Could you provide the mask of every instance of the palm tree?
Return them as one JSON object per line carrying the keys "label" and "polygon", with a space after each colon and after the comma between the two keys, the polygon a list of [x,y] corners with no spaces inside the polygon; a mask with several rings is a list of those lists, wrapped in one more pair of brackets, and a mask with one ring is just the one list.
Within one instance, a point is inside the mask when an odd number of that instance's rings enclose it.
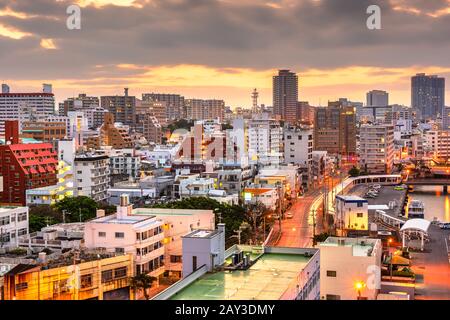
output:
{"label": "palm tree", "polygon": [[137,290],[140,289],[142,290],[145,298],[147,301],[150,298],[148,294],[147,289],[151,288],[152,284],[158,279],[156,277],[150,276],[144,273],[135,276],[130,279],[130,286],[132,287],[135,294],[136,295]]}

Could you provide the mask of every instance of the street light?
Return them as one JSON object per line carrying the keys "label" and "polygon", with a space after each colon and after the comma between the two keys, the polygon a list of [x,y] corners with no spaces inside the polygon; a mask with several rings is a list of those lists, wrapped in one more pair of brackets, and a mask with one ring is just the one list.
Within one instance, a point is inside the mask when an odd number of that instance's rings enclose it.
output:
{"label": "street light", "polygon": [[360,300],[361,298],[361,290],[365,288],[366,286],[365,282],[359,281],[355,283],[355,289],[356,289],[358,293],[358,298],[356,299]]}

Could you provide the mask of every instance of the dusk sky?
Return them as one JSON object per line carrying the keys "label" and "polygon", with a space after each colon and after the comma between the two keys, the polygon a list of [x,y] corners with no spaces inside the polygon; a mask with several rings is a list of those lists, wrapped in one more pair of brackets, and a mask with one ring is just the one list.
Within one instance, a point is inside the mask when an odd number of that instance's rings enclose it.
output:
{"label": "dusk sky", "polygon": [[[365,93],[372,89],[389,90],[391,103],[410,104],[410,77],[420,71],[447,77],[446,104],[450,105],[450,35],[450,0],[206,0],[0,0],[0,81],[8,83],[13,91],[40,91],[42,82],[52,83],[58,100],[81,93],[96,95],[123,94],[123,87],[130,87],[130,94],[140,97],[143,92],[179,93],[189,97],[225,99],[227,105],[251,107],[251,90],[256,87],[260,92],[260,103],[272,105],[272,76],[283,67],[299,73],[299,99],[317,105],[342,97],[365,102]],[[70,30],[66,28],[66,8],[74,2],[82,6],[82,30]],[[366,8],[372,4],[380,5],[382,15],[382,30],[368,30],[366,26]]]}

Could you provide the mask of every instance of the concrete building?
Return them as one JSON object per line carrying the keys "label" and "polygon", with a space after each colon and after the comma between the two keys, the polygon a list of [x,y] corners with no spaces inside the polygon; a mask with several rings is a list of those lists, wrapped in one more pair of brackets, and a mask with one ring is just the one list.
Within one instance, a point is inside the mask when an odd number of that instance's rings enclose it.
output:
{"label": "concrete building", "polygon": [[361,299],[376,300],[376,298],[381,286],[381,265],[382,247],[381,240],[377,239],[345,238],[329,237],[326,241],[319,244],[320,254],[320,300],[354,300]]}
{"label": "concrete building", "polygon": [[436,130],[432,130],[424,133],[423,137],[424,137],[423,147],[425,151],[429,153],[433,158],[441,160],[448,160],[450,157],[450,131]]}
{"label": "concrete building", "polygon": [[388,106],[389,104],[389,93],[385,91],[379,90],[373,90],[368,92],[366,96],[367,96],[366,105],[369,106]]}
{"label": "concrete building", "polygon": [[368,232],[369,228],[368,209],[368,200],[361,198],[357,196],[351,196],[337,195],[335,202],[335,225],[338,231],[341,236],[347,236],[349,232],[355,231],[360,232]]}
{"label": "concrete building", "polygon": [[266,186],[256,185],[253,184],[248,187],[244,189],[244,202],[247,204],[255,204],[260,203],[264,205],[267,209],[272,210],[276,210],[279,196],[279,192],[278,188],[268,185]]}
{"label": "concrete building", "polygon": [[76,156],[74,160],[74,172],[75,176],[74,185],[75,189],[74,191],[76,196],[86,196],[91,198],[96,201],[106,201],[108,197],[107,191],[110,183],[110,168],[109,157],[104,155],[82,154]]}
{"label": "concrete building", "polygon": [[313,129],[310,127],[284,127],[284,157],[285,163],[295,164],[304,167],[310,168],[312,164],[313,140]]}
{"label": "concrete building", "polygon": [[[234,246],[226,250],[216,247],[220,240],[219,231],[207,230],[199,231],[190,235],[186,239],[186,248],[191,248],[183,259],[186,263],[186,273],[194,270],[187,279],[183,279],[178,283],[155,297],[154,300],[204,300],[206,291],[209,299],[218,300],[317,300],[319,296],[319,253],[317,249],[255,247],[245,246]],[[213,267],[219,263],[224,250],[224,263],[218,268]]]}
{"label": "concrete building", "polygon": [[149,114],[147,114],[143,116],[142,122],[143,130],[143,134],[148,143],[159,144],[163,143],[162,142],[163,134],[162,126],[156,117]]}
{"label": "concrete building", "polygon": [[260,114],[255,116],[249,121],[248,128],[248,138],[249,144],[248,144],[250,163],[273,164],[278,164],[283,162],[283,129],[280,125],[280,122],[272,118],[267,114]]}
{"label": "concrete building", "polygon": [[75,256],[71,253],[49,261],[44,261],[45,264],[18,264],[4,275],[4,300],[134,300],[134,294],[130,286],[130,279],[133,275],[133,257],[129,255],[116,256],[104,254],[90,254],[82,252]]}
{"label": "concrete building", "polygon": [[43,85],[43,91],[39,93],[11,93],[8,86],[5,85],[0,96],[0,136],[4,136],[5,132],[5,126],[4,121],[9,120],[19,120],[19,110],[23,107],[31,107],[35,108],[36,112],[46,115],[52,115],[55,111],[55,101],[54,94],[48,91],[48,86]]}
{"label": "concrete building", "polygon": [[442,122],[443,121],[442,129],[446,131],[450,131],[450,106],[445,106],[443,110]]}
{"label": "concrete building", "polygon": [[164,273],[164,241],[163,222],[154,216],[140,215],[133,215],[133,209],[131,204],[129,204],[127,196],[122,196],[120,205],[117,208],[117,213],[112,215],[97,218],[86,223],[84,236],[86,248],[93,249],[103,248],[105,252],[113,252],[121,254],[129,254],[133,255],[135,264],[134,269],[136,274],[147,273],[153,276],[157,277]]}
{"label": "concrete building", "polygon": [[411,78],[411,106],[420,112],[422,119],[436,119],[438,115],[442,115],[445,104],[445,78],[434,75],[427,75],[424,73],[419,73]]}
{"label": "concrete building", "polygon": [[360,165],[361,169],[370,173],[385,173],[387,174],[391,173],[393,167],[394,153],[394,127],[391,125],[380,125],[377,124],[373,125],[362,125],[360,129]]}
{"label": "concrete building", "polygon": [[100,106],[100,102],[98,97],[90,96],[85,95],[87,94],[79,94],[78,97],[72,97],[65,100],[62,104],[59,110],[59,115],[63,116],[67,116],[69,111],[83,111],[89,109],[94,109]]}
{"label": "concrete building", "polygon": [[182,251],[183,265],[183,277],[186,277],[199,269],[200,267],[205,266],[207,270],[211,272],[217,267],[223,265],[225,258],[225,224],[218,224],[218,230],[206,230],[198,229],[182,237]]}
{"label": "concrete building", "polygon": [[114,124],[114,115],[111,113],[105,113],[104,124],[100,128],[98,137],[93,137],[88,139],[87,148],[90,149],[98,149],[103,146],[110,146],[116,149],[133,148],[133,142],[131,138],[128,133],[128,129],[122,126]]}
{"label": "concrete building", "polygon": [[355,108],[351,106],[343,106],[341,102],[329,102],[328,107],[319,107],[315,109],[314,134],[314,150],[321,151],[326,151],[330,154],[341,155],[344,157],[354,155],[356,151],[356,121]]}
{"label": "concrete building", "polygon": [[166,116],[168,121],[175,121],[181,119],[186,119],[185,100],[183,96],[176,94],[147,93],[142,95],[142,100],[145,101],[164,102],[166,106]]}
{"label": "concrete building", "polygon": [[41,121],[37,122],[33,121],[27,121],[22,123],[22,137],[26,138],[30,138],[44,142],[53,142],[56,140],[64,139],[67,135],[67,126],[65,122],[55,122]]}
{"label": "concrete building", "polygon": [[28,234],[29,230],[29,226],[28,207],[0,207],[0,241],[1,245],[0,248],[7,248],[14,249],[19,247],[19,238],[20,236]]}
{"label": "concrete building", "polygon": [[299,118],[298,110],[297,106],[298,100],[298,76],[294,73],[289,70],[279,70],[278,75],[273,77],[273,97],[274,115],[280,119],[292,125],[296,125]]}
{"label": "concrete building", "polygon": [[18,121],[6,121],[5,126],[5,131],[6,140],[5,145],[0,145],[0,172],[3,177],[3,189],[0,193],[0,202],[3,204],[26,206],[26,190],[55,185],[57,182],[57,168],[58,162],[56,153],[53,149],[52,145],[48,143],[36,143],[24,144],[19,142],[19,134]]}
{"label": "concrete building", "polygon": [[136,96],[128,96],[128,88],[124,88],[124,96],[101,96],[101,107],[107,110],[112,114],[115,121],[119,122],[125,125],[129,126],[134,129],[136,126]]}

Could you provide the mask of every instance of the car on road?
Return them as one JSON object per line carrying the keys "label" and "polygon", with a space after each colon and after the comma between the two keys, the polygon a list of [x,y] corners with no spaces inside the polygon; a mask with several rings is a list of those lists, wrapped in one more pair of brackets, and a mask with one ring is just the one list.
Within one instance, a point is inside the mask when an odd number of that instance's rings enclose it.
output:
{"label": "car on road", "polygon": [[439,225],[441,229],[445,229],[446,230],[450,229],[450,223],[442,223]]}
{"label": "car on road", "polygon": [[377,184],[373,185],[370,187],[377,190],[381,189],[381,185]]}
{"label": "car on road", "polygon": [[290,213],[286,213],[285,216],[287,219],[292,219],[293,218],[293,214],[289,212]]}

